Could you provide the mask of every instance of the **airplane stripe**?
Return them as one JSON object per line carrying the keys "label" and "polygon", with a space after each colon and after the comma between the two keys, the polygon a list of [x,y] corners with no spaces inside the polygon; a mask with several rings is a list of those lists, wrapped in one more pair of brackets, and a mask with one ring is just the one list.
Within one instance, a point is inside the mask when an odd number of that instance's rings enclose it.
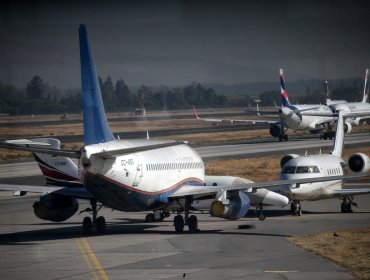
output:
{"label": "airplane stripe", "polygon": [[203,186],[205,182],[197,178],[187,178],[183,180],[168,188],[161,190],[162,191],[150,192],[141,190],[128,186],[116,181],[101,174],[94,174],[88,171],[86,175],[91,176],[96,176],[105,181],[106,181],[110,183],[126,189],[133,192],[145,195],[156,195],[165,193],[169,192],[174,189],[181,185],[184,185],[185,183],[194,182],[198,183]]}
{"label": "airplane stripe", "polygon": [[54,179],[68,181],[78,181],[78,179],[70,176],[55,169],[51,169],[44,165],[40,163],[39,162],[39,166],[44,176],[46,176]]}

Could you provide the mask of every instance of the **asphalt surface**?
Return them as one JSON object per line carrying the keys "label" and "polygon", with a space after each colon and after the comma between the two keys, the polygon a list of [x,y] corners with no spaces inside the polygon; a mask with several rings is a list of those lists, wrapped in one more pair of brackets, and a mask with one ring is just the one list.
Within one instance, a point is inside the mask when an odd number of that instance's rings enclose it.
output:
{"label": "asphalt surface", "polygon": [[[185,279],[252,279],[352,279],[351,275],[344,269],[329,261],[304,251],[290,243],[286,238],[292,236],[344,229],[370,226],[370,195],[360,196],[356,199],[360,206],[351,214],[338,214],[340,201],[336,199],[303,203],[304,214],[300,217],[291,217],[285,208],[270,208],[264,212],[268,218],[263,222],[258,221],[251,209],[248,216],[237,221],[231,221],[210,217],[206,214],[198,214],[200,232],[175,234],[172,224],[172,217],[160,223],[143,223],[145,213],[125,213],[103,208],[99,214],[105,216],[107,223],[107,232],[104,236],[94,235],[87,237],[81,234],[81,221],[86,214],[76,215],[64,223],[54,223],[40,220],[33,215],[32,205],[38,196],[10,197],[6,191],[0,195],[0,242],[1,252],[0,259],[1,279]],[[42,183],[42,177],[20,177],[3,181],[22,183]],[[80,211],[89,206],[83,201],[80,205]]]}

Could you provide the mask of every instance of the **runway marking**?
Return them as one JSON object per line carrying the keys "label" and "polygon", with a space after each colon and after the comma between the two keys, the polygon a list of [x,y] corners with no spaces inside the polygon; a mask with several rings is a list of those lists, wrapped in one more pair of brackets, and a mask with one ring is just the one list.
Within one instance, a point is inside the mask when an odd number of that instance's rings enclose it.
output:
{"label": "runway marking", "polygon": [[263,272],[268,273],[286,273],[297,272],[299,271],[293,270],[266,270]]}
{"label": "runway marking", "polygon": [[92,250],[86,238],[80,238],[75,240],[79,249],[88,267],[96,280],[109,280],[109,278],[98,260]]}

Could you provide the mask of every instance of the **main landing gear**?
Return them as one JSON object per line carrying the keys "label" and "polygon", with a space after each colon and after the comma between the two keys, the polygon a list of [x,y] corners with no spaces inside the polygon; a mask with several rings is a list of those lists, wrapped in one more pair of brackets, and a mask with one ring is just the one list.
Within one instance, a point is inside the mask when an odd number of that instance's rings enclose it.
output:
{"label": "main landing gear", "polygon": [[323,127],[325,127],[325,131],[320,133],[320,139],[321,139],[328,140],[326,139],[332,140],[335,136],[335,130],[334,132],[332,126],[329,122],[328,124]]}
{"label": "main landing gear", "polygon": [[256,211],[258,214],[258,218],[260,221],[264,221],[266,217],[265,216],[263,212],[263,207],[262,203],[256,206]]}
{"label": "main landing gear", "polygon": [[292,201],[291,203],[291,207],[290,211],[291,215],[296,215],[301,216],[302,214],[302,210],[300,201]]}
{"label": "main landing gear", "polygon": [[281,132],[278,138],[279,138],[279,140],[281,143],[284,139],[284,141],[288,141],[288,137],[287,132],[288,129],[285,129],[284,131],[284,127],[282,127]]}
{"label": "main landing gear", "polygon": [[83,220],[82,226],[83,228],[83,232],[86,234],[91,234],[93,230],[94,226],[98,234],[102,234],[105,232],[106,228],[106,222],[104,217],[102,216],[97,217],[97,212],[101,209],[103,205],[100,205],[98,209],[97,206],[97,201],[94,199],[90,199],[91,208],[88,208],[80,212],[80,214],[84,212],[91,213],[92,215],[92,220],[91,217],[85,217]]}
{"label": "main landing gear", "polygon": [[341,204],[341,213],[351,213],[353,212],[352,207],[353,206],[357,207],[358,206],[357,203],[353,202],[349,197],[343,197],[343,202]]}
{"label": "main landing gear", "polygon": [[177,233],[183,232],[185,224],[186,225],[187,225],[189,229],[190,232],[195,232],[199,231],[198,226],[198,220],[196,216],[194,215],[190,215],[189,217],[189,212],[191,207],[192,199],[188,196],[185,200],[185,207],[183,207],[185,214],[185,218],[180,214],[176,215],[174,218],[174,226]]}

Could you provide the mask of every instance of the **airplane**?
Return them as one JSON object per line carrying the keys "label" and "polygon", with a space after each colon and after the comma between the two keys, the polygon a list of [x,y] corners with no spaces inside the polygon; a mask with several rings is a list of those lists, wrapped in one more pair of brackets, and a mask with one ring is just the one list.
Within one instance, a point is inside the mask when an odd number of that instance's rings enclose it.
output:
{"label": "airplane", "polygon": [[[347,166],[352,172],[360,174],[368,172],[370,165],[370,161],[368,156],[362,153],[356,153],[350,156],[347,164],[342,158],[342,153],[343,149],[345,120],[350,117],[357,117],[364,113],[347,113],[344,111],[340,111],[338,116],[337,127],[333,151],[329,154],[323,154],[307,156],[300,156],[296,154],[289,154],[282,157],[280,164],[282,170],[280,176],[280,180],[287,180],[305,178],[311,178],[325,176],[339,175],[344,175],[344,170]],[[354,188],[344,189],[343,185],[350,187],[349,183],[344,184],[342,179],[330,181],[305,184],[293,184],[289,186],[284,186],[280,188],[282,194],[286,195],[291,201],[291,213],[294,215],[302,215],[301,201],[306,200],[312,201],[337,197],[341,198],[343,201],[341,205],[341,212],[352,213],[352,205],[357,205],[352,201],[351,197],[357,195],[370,193],[370,188],[356,189]],[[364,186],[370,186],[370,183],[365,183]],[[358,183],[353,185],[358,187]]]}
{"label": "airplane", "polygon": [[[78,169],[77,164],[67,157],[49,155],[35,152],[33,156],[45,178],[48,185],[70,187],[83,187]],[[269,190],[260,188],[248,194],[250,201],[250,205],[256,208],[259,220],[266,220],[263,211],[264,206],[279,206],[283,207],[288,205],[289,199],[285,196]],[[7,140],[6,143],[11,144],[26,145],[35,147],[39,146],[48,146],[60,151],[61,142],[57,139],[51,138],[35,138],[26,140]],[[254,182],[244,178],[230,176],[209,176],[205,175],[205,185],[233,185],[243,183],[248,184]],[[153,213],[147,214],[145,220],[147,222],[161,221],[166,217],[170,216],[168,209],[154,210]],[[203,209],[212,203],[212,200],[195,200],[191,207],[198,209]],[[38,202],[33,205],[36,216],[43,219],[42,205]],[[91,212],[90,208],[81,212]],[[147,133],[147,140],[149,138]]]}
{"label": "airplane", "polygon": [[[191,214],[193,200],[211,199],[210,215],[228,220],[238,220],[246,214],[250,207],[250,194],[260,189],[291,184],[315,182],[345,178],[359,178],[365,175],[333,176],[280,181],[250,183],[244,179],[238,180],[224,176],[218,177],[219,182],[205,177],[204,163],[196,151],[183,142],[144,139],[128,140],[116,139],[109,126],[104,108],[95,65],[86,25],[80,25],[79,32],[83,114],[84,146],[78,150],[55,149],[58,144],[24,139],[1,142],[0,147],[18,150],[24,150],[39,154],[45,154],[54,157],[70,158],[68,161],[55,161],[56,166],[49,166],[49,186],[0,184],[0,189],[13,191],[21,196],[28,192],[41,193],[40,200],[34,204],[35,215],[40,218],[58,222],[66,220],[78,211],[78,199],[86,199],[90,200],[92,219],[89,215],[83,219],[82,226],[84,233],[90,234],[94,229],[99,233],[105,233],[106,223],[104,216],[98,216],[98,202],[108,208],[125,212],[150,211],[170,209],[176,209],[177,214],[174,218],[175,232],[183,232],[185,224],[191,232],[198,232],[198,216]],[[71,166],[71,159],[78,159],[78,167],[71,179],[56,167]],[[56,175],[51,175],[54,171]]]}
{"label": "airplane", "polygon": [[[367,101],[369,92],[369,85],[368,81],[369,73],[369,69],[366,69],[365,74],[363,94],[363,98],[361,102],[347,102],[329,101],[332,102],[337,102],[330,105],[334,113],[338,111],[342,110],[349,113],[365,113],[365,114],[370,112],[370,105]],[[349,134],[352,130],[352,126],[358,126],[363,122],[370,119],[370,117],[365,115],[361,115],[358,117],[349,117],[345,119],[345,132]]]}
{"label": "airplane", "polygon": [[[274,113],[279,115],[279,121],[259,120],[238,120],[226,119],[204,118],[199,116],[194,106],[193,109],[196,119],[199,120],[215,123],[220,123],[224,122],[233,123],[260,124],[269,124],[270,126],[269,131],[272,136],[279,139],[279,141],[288,141],[288,136],[286,132],[289,129],[304,131],[308,131],[315,133],[319,130],[326,130],[320,137],[326,139],[332,139],[334,133],[332,130],[332,123],[335,122],[335,117],[333,117],[332,111],[328,106],[319,104],[305,105],[292,105],[289,101],[287,92],[285,88],[285,81],[283,69],[280,69],[280,74],[281,96],[282,106],[276,111]],[[258,116],[260,114],[258,109]]]}

